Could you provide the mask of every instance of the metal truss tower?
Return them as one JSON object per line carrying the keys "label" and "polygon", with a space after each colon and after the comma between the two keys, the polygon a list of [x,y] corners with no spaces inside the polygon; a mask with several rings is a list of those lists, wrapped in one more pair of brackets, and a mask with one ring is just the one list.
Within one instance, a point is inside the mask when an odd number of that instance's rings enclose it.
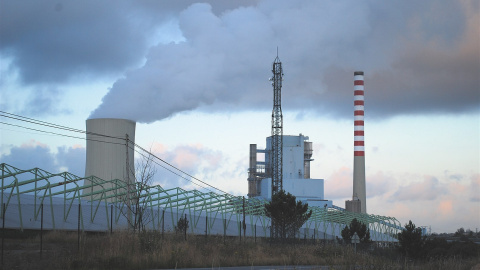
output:
{"label": "metal truss tower", "polygon": [[272,196],[284,189],[283,188],[283,171],[282,167],[283,147],[283,119],[281,107],[281,92],[283,72],[282,68],[282,64],[278,56],[278,48],[277,51],[277,56],[274,61],[272,70],[273,76],[271,79],[273,88],[274,98],[274,103],[272,113],[272,155],[271,159],[272,179]]}

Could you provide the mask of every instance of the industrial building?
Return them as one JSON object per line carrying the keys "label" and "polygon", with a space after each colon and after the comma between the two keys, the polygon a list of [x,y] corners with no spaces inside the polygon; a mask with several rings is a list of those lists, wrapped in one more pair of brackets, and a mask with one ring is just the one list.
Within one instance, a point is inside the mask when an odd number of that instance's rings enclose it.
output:
{"label": "industrial building", "polygon": [[[301,134],[297,136],[283,135],[283,171],[283,189],[293,195],[299,200],[311,206],[324,207],[332,207],[332,201],[324,200],[324,179],[314,179],[310,178],[310,162],[313,162],[312,155],[313,151],[312,146],[312,142],[309,142],[309,137]],[[259,197],[270,200],[272,196],[272,179],[267,172],[270,171],[269,164],[271,164],[272,142],[272,137],[266,137],[266,149],[258,149],[256,144],[250,144],[250,163],[248,171],[249,175],[248,180],[248,195],[250,198]],[[261,160],[257,159],[261,156]]]}
{"label": "industrial building", "polygon": [[[312,144],[307,136],[291,136],[283,135],[283,116],[281,106],[281,92],[283,77],[283,72],[282,63],[279,58],[277,49],[277,56],[272,65],[272,75],[271,79],[273,88],[273,100],[271,136],[266,139],[266,149],[257,149],[255,144],[250,145],[250,153],[248,175],[248,195],[250,198],[259,197],[269,200],[279,191],[283,190],[295,196],[297,199],[316,207],[332,207],[332,202],[324,199],[324,179],[310,179],[310,165],[313,149]],[[257,153],[263,154],[263,161],[257,161]]]}
{"label": "industrial building", "polygon": [[[324,179],[310,179],[310,162],[313,161],[312,156],[313,149],[308,137],[301,134],[297,136],[287,136],[282,133],[283,126],[281,106],[281,84],[274,83],[282,80],[281,63],[277,56],[273,66],[274,108],[272,114],[272,136],[266,138],[266,149],[258,149],[256,144],[251,144],[250,149],[248,175],[248,194],[249,198],[260,197],[270,200],[273,194],[272,190],[276,185],[273,179],[275,171],[281,171],[280,185],[282,189],[294,195],[297,199],[311,206],[324,207],[333,207],[333,202],[324,198]],[[365,152],[364,133],[364,71],[354,71],[354,78],[354,160],[352,199],[345,202],[345,209],[350,212],[366,214]],[[276,73],[276,64],[280,65],[280,73]],[[280,143],[277,150],[274,143],[277,139]],[[280,159],[274,160],[277,155],[281,155]],[[259,161],[259,155],[263,158]]]}
{"label": "industrial building", "polygon": [[[259,197],[270,200],[275,193],[282,190],[293,195],[299,200],[311,206],[322,207],[332,207],[332,201],[324,200],[324,179],[312,179],[310,176],[310,164],[313,160],[312,157],[313,151],[312,142],[309,142],[309,137],[301,134],[294,136],[283,135],[283,116],[281,106],[281,92],[283,77],[283,68],[277,52],[277,56],[274,61],[272,67],[272,71],[273,75],[271,79],[273,88],[273,102],[271,136],[266,138],[266,149],[257,149],[256,144],[251,144],[250,149],[248,175],[248,195],[250,198]],[[263,154],[261,160],[258,160],[258,154]]]}

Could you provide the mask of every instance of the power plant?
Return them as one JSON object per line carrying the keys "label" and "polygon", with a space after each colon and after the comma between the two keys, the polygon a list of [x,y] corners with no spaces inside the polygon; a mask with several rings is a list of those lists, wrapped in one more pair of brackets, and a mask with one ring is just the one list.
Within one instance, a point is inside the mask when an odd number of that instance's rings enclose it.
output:
{"label": "power plant", "polygon": [[[332,207],[332,202],[324,199],[324,179],[310,179],[310,165],[312,154],[312,142],[309,142],[309,137],[300,134],[297,136],[283,135],[283,145],[282,150],[283,154],[282,158],[283,162],[283,190],[292,194],[300,201],[308,203],[309,206],[328,207]],[[273,194],[272,187],[272,179],[268,171],[268,166],[271,154],[273,152],[272,137],[266,137],[266,144],[268,146],[264,149],[258,149],[256,144],[250,144],[250,166],[248,170],[249,175],[248,180],[249,191],[248,196],[251,198],[260,197],[270,201]],[[264,161],[257,161],[256,156],[261,156]]]}
{"label": "power plant", "polygon": [[[283,73],[282,64],[278,56],[274,60],[272,69],[273,77],[269,79],[272,81],[273,91],[272,130],[271,136],[266,138],[266,149],[258,149],[256,144],[250,144],[250,149],[248,175],[248,195],[250,198],[261,197],[267,200],[271,200],[272,196],[281,190],[288,192],[295,196],[297,199],[307,203],[312,206],[326,207],[332,205],[331,201],[324,200],[324,179],[310,179],[310,164],[313,150],[312,143],[308,141],[309,137],[301,135],[293,136],[283,135],[283,118],[281,106],[281,90],[283,78]],[[259,153],[262,157],[263,162],[256,159]]]}
{"label": "power plant", "polygon": [[[333,202],[324,198],[324,179],[310,179],[310,162],[313,161],[312,156],[313,148],[308,136],[285,136],[282,131],[283,125],[281,105],[281,84],[283,73],[280,61],[277,54],[272,71],[274,75],[271,79],[274,90],[274,106],[272,114],[272,136],[266,138],[266,149],[258,149],[256,144],[250,144],[250,149],[248,175],[248,194],[249,198],[260,197],[270,200],[275,193],[282,189],[294,195],[297,199],[312,206],[325,207],[332,207]],[[366,213],[365,155],[364,136],[364,71],[354,71],[354,159],[353,182],[353,192],[352,199],[345,202],[345,209],[350,212],[361,213]],[[257,160],[258,155],[263,157],[261,161]]]}
{"label": "power plant", "polygon": [[[346,209],[336,206],[324,197],[324,180],[311,178],[311,166],[314,144],[304,135],[283,135],[283,118],[281,106],[281,91],[283,75],[282,64],[277,54],[271,70],[274,75],[271,79],[274,93],[271,136],[266,138],[266,148],[258,148],[256,144],[250,144],[248,176],[248,199],[223,192],[185,190],[179,187],[166,189],[159,185],[145,186],[134,195],[143,202],[149,218],[145,229],[166,231],[175,228],[179,219],[184,217],[191,221],[190,234],[220,234],[232,236],[251,236],[266,237],[274,235],[270,219],[265,214],[264,207],[276,192],[283,190],[296,196],[297,200],[308,203],[312,215],[297,234],[299,238],[333,240],[341,237],[341,230],[355,218],[369,227],[372,241],[389,242],[396,241],[396,235],[401,229],[400,222],[393,217],[366,214],[364,127],[364,93],[363,72],[355,72],[354,89],[354,157],[353,200],[346,202]],[[123,200],[119,197],[131,193],[130,187],[139,188],[135,178],[134,151],[147,151],[135,144],[135,121],[123,119],[100,118],[86,120],[87,155],[85,176],[77,176],[67,172],[51,173],[38,168],[20,169],[4,163],[0,164],[1,174],[1,205],[6,204],[0,214],[6,228],[33,229],[43,228],[69,230],[102,231],[128,229],[130,220],[125,214],[125,209],[129,209],[130,200]],[[193,177],[157,157],[156,163],[180,177],[195,179]]]}

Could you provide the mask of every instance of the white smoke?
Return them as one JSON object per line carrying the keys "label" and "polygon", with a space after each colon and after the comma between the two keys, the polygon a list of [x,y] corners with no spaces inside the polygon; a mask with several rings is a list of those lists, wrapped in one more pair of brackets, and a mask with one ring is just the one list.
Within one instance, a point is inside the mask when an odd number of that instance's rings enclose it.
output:
{"label": "white smoke", "polygon": [[[395,65],[409,52],[405,49],[416,48],[417,52],[428,50],[430,39],[448,42],[459,39],[467,26],[459,23],[449,27],[450,33],[421,21],[415,21],[421,12],[434,10],[433,4],[429,2],[414,8],[400,1],[386,3],[375,1],[282,1],[264,0],[253,6],[239,7],[216,15],[208,3],[192,4],[178,15],[178,26],[184,38],[183,42],[156,45],[150,49],[143,67],[129,72],[115,83],[91,117],[110,117],[125,118],[147,123],[169,117],[179,112],[192,110],[223,111],[245,110],[262,108],[268,110],[272,105],[272,88],[267,80],[271,75],[271,65],[279,46],[279,56],[283,63],[285,76],[282,92],[282,106],[288,109],[309,109],[344,116],[351,115],[352,78],[354,70],[365,70],[367,83],[370,75],[391,74],[402,71],[412,75],[409,65],[415,68],[423,65],[401,62],[401,71],[395,70]],[[422,106],[408,100],[401,101],[405,104],[390,112],[379,112],[390,102],[397,104],[396,95],[389,96],[381,95],[383,89],[370,89],[369,102],[383,105],[377,108],[372,104],[369,111],[381,115],[424,110],[428,111],[440,107],[445,109],[444,103],[451,101],[449,95],[445,97],[437,93],[452,89],[429,89],[429,85],[436,86],[437,82],[419,77],[417,84],[411,86],[411,91],[423,91]],[[462,22],[466,21],[461,5],[453,1],[441,8],[435,7],[438,13],[447,12]],[[470,71],[467,75],[468,81],[456,89],[471,97],[472,91],[471,65],[467,65]],[[434,12],[434,17],[440,26],[451,21]],[[389,91],[402,90],[395,80],[390,82]],[[440,50],[438,57],[444,57],[451,52],[450,48]],[[420,34],[423,39],[410,41],[406,39]],[[436,91],[438,100],[432,99],[431,91]],[[458,102],[457,106],[465,106],[466,99]],[[417,27],[411,28],[409,23],[418,23]],[[378,77],[379,82],[371,84],[384,86]],[[398,79],[401,83],[401,73]]]}

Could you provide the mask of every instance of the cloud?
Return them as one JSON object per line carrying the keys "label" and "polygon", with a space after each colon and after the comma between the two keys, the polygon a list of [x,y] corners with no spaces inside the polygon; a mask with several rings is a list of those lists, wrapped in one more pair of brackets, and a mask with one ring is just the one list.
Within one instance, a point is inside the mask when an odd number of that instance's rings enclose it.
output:
{"label": "cloud", "polygon": [[[0,13],[0,51],[6,56],[12,57],[15,69],[17,69],[21,80],[28,84],[58,83],[80,78],[113,75],[117,76],[129,68],[135,67],[143,62],[147,48],[167,34],[163,26],[169,24],[176,14],[197,1],[149,1],[133,2],[124,0],[110,1],[97,1],[89,0],[78,2],[59,2],[55,0],[45,0],[40,2],[36,1],[29,1],[22,3],[15,1],[3,1]],[[226,1],[215,5],[215,12],[219,14],[229,9],[243,5],[250,5],[258,2],[254,0],[246,1]]]}
{"label": "cloud", "polygon": [[206,148],[202,144],[186,145],[180,145],[169,151],[167,147],[159,143],[155,143],[152,148],[155,154],[157,154],[166,160],[173,165],[187,171],[192,171],[198,170],[199,167],[207,166],[208,167],[216,167],[221,165],[222,155],[220,152],[211,150]]}
{"label": "cloud", "polygon": [[418,226],[431,226],[432,232],[442,233],[445,232],[452,232],[461,227],[474,229],[478,223],[479,213],[479,208],[478,204],[470,203],[460,196],[450,196],[441,200],[425,201],[420,204],[416,201],[394,201],[374,200],[369,201],[369,207],[370,211],[375,210],[374,214],[384,215],[394,217],[401,222],[402,226],[411,220]]}
{"label": "cloud", "polygon": [[[396,217],[403,225],[410,219],[419,226],[431,226],[433,232],[453,232],[458,228],[462,227],[467,228],[474,228],[478,222],[480,210],[480,204],[475,200],[475,196],[478,196],[478,189],[480,186],[478,174],[472,175],[468,178],[472,181],[467,181],[468,177],[462,177],[462,180],[452,179],[449,174],[444,174],[440,180],[432,176],[425,176],[421,181],[415,180],[418,176],[412,175],[408,177],[412,183],[402,186],[402,182],[405,177],[401,175],[392,175],[391,192],[387,192],[382,196],[368,197],[368,208],[372,213]],[[456,172],[452,175],[459,175]]]}
{"label": "cloud", "polygon": [[55,173],[67,171],[80,177],[83,177],[85,172],[86,149],[80,146],[67,147],[65,146],[58,147],[56,153],[52,151],[48,146],[40,142],[33,140],[18,146],[9,147],[9,153],[0,156],[0,162],[8,164],[22,170],[26,170],[35,168],[39,168],[47,171],[51,173]]}
{"label": "cloud", "polygon": [[[10,146],[2,145],[2,148],[8,149],[9,153],[0,156],[0,163],[6,163],[10,165],[23,170],[37,168],[45,170],[51,173],[57,173],[66,171],[83,178],[85,172],[86,150],[83,146],[78,145],[68,146],[61,146],[56,149],[58,151],[53,151],[47,145],[37,141],[31,140],[19,146]],[[222,187],[219,183],[225,179],[237,175],[236,169],[232,172],[221,152],[209,149],[201,145],[181,145],[169,150],[165,145],[155,143],[151,149],[154,154],[176,167],[195,177],[216,187]],[[163,188],[170,188],[181,187],[188,190],[199,189],[206,186],[195,180],[185,180],[182,176],[191,179],[184,174],[161,162],[156,161],[165,168],[155,165],[156,173],[152,185],[160,184]],[[139,156],[137,158],[136,167],[140,164]]]}
{"label": "cloud", "polygon": [[[456,228],[465,227],[474,228],[478,222],[480,206],[478,197],[480,186],[480,178],[478,174],[467,177],[456,172],[442,174],[438,176],[421,176],[410,174],[379,171],[367,174],[367,208],[370,213],[398,218],[402,225],[411,220],[419,226],[427,226],[431,225],[434,232],[454,232]],[[350,199],[352,188],[352,168],[342,167],[337,170],[325,180],[325,197],[334,201],[334,205],[343,206],[343,200]]]}
{"label": "cloud", "polygon": [[27,169],[40,168],[50,172],[56,172],[55,160],[50,150],[46,145],[36,141],[32,140],[19,146],[12,147],[9,154],[1,156],[1,162],[6,163],[19,169],[25,170]]}
{"label": "cloud", "polygon": [[[142,19],[143,11],[128,1],[102,1],[62,2],[47,0],[45,1],[28,1],[28,3],[19,3],[15,1],[3,1],[0,19],[0,48],[3,53],[12,57],[14,66],[18,69],[21,80],[26,84],[64,82],[77,77],[115,74],[140,63],[147,47],[147,37],[153,34],[155,25],[163,22],[151,22]],[[154,16],[147,18],[153,20]]]}
{"label": "cloud", "polygon": [[453,204],[452,200],[447,200],[445,201],[441,201],[438,207],[438,211],[439,211],[441,215],[447,216],[452,214],[453,208]]}
{"label": "cloud", "polygon": [[401,1],[296,1],[249,0],[245,1],[152,1],[88,1],[62,3],[48,0],[40,2],[32,1],[27,4],[10,1],[3,2],[0,12],[0,57],[9,61],[8,74],[17,74],[20,81],[40,91],[30,101],[42,100],[46,111],[36,105],[33,110],[54,113],[55,92],[44,90],[61,84],[105,78],[119,78],[90,117],[111,117],[132,119],[148,123],[163,119],[184,111],[201,110],[209,112],[268,109],[271,102],[271,87],[266,79],[271,76],[270,67],[278,45],[284,66],[285,79],[282,91],[284,108],[346,118],[351,116],[353,71],[360,69],[366,73],[366,112],[368,116],[379,118],[405,114],[470,112],[477,109],[480,62],[478,58],[480,7],[474,0],[423,1],[414,5]]}
{"label": "cloud", "polygon": [[[223,155],[221,152],[206,148],[199,144],[193,145],[181,145],[169,150],[164,144],[154,143],[151,149],[152,153],[174,166],[191,175],[205,182],[210,182],[209,180],[214,175],[225,165]],[[192,181],[202,186],[206,186],[193,179],[189,180],[186,180],[180,176],[190,179],[191,178],[182,173],[177,171],[169,166],[160,162],[160,164],[164,166],[171,171],[165,169],[157,166],[157,173],[154,180],[156,183],[169,188],[178,186],[187,189],[199,189],[200,187],[192,183]],[[173,174],[172,171],[180,175]]]}
{"label": "cloud", "polygon": [[379,171],[372,175],[366,175],[366,187],[367,199],[372,198],[378,196],[383,197],[387,194],[391,192],[393,186],[396,181],[394,176],[390,174],[382,172],[383,171]]}
{"label": "cloud", "polygon": [[143,122],[151,122],[169,117],[183,111],[199,110],[212,111],[229,111],[267,108],[271,101],[271,87],[266,80],[278,44],[284,67],[285,79],[282,91],[284,108],[316,111],[320,113],[350,118],[351,110],[353,70],[362,69],[366,72],[366,112],[372,117],[387,117],[400,114],[435,113],[453,113],[474,110],[477,106],[479,85],[478,36],[479,7],[472,1],[445,1],[440,4],[435,1],[424,1],[416,6],[400,1],[380,3],[376,1],[349,2],[273,1],[264,0],[255,5],[230,9],[220,14],[213,12],[210,4],[194,4],[182,11],[178,17],[179,28],[185,38],[185,42],[156,45],[150,49],[144,66],[128,73],[115,83],[91,117],[116,117],[133,119]]}
{"label": "cloud", "polygon": [[19,112],[19,114],[26,115],[33,115],[37,117],[46,115],[59,114],[69,114],[71,111],[68,109],[59,109],[61,102],[61,98],[63,94],[58,88],[52,87],[38,87],[29,94],[25,101],[25,105],[23,106],[23,110]]}
{"label": "cloud", "polygon": [[183,189],[190,190],[196,189],[204,192],[208,192],[212,191],[217,193],[226,192],[230,194],[240,195],[244,195],[247,188],[247,170],[245,166],[245,161],[249,156],[244,156],[234,161],[221,151],[211,149],[199,144],[178,145],[173,148],[161,143],[153,143],[150,150],[155,155],[176,167],[200,180],[218,189],[212,188],[194,179],[193,179],[163,163],[159,162],[163,167],[156,165],[156,173],[154,177],[153,185],[159,185],[166,189],[179,187]]}
{"label": "cloud", "polygon": [[476,175],[472,175],[470,185],[468,189],[469,189],[470,193],[470,201],[475,202],[480,202],[480,174],[474,174]]}
{"label": "cloud", "polygon": [[341,200],[342,199],[351,199],[352,194],[353,190],[353,169],[346,167],[341,167],[336,171],[329,176],[325,181],[325,189],[324,187],[325,198],[330,200],[337,199]]}
{"label": "cloud", "polygon": [[399,187],[392,197],[393,200],[404,201],[416,201],[429,200],[429,201],[438,199],[440,195],[446,194],[448,190],[446,188],[438,179],[432,176],[425,176],[423,182],[414,182],[408,185]]}
{"label": "cloud", "polygon": [[[334,204],[343,207],[344,205],[344,200],[351,200],[353,189],[353,169],[346,167],[341,167],[326,178],[325,181],[324,194],[326,199],[334,201]],[[367,203],[375,198],[386,199],[392,195],[392,189],[394,189],[397,184],[396,180],[396,176],[390,173],[379,171],[371,175],[370,173],[366,175],[366,187]]]}
{"label": "cloud", "polygon": [[75,145],[71,147],[61,146],[63,147],[58,147],[58,152],[55,157],[57,167],[60,167],[60,171],[67,171],[78,176],[83,177],[85,173],[86,154],[86,150],[83,146]]}

